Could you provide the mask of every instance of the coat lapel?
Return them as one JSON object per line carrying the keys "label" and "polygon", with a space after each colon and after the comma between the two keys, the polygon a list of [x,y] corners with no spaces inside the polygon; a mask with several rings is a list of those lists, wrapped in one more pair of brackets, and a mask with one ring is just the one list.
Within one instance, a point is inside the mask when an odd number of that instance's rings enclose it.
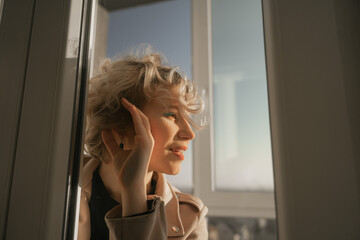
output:
{"label": "coat lapel", "polygon": [[160,196],[164,202],[165,206],[165,210],[167,223],[167,231],[168,236],[183,236],[185,233],[183,225],[180,216],[179,206],[179,202],[175,193],[172,187],[167,181],[162,173],[154,172],[155,176],[154,176],[157,183],[155,193],[156,196]]}

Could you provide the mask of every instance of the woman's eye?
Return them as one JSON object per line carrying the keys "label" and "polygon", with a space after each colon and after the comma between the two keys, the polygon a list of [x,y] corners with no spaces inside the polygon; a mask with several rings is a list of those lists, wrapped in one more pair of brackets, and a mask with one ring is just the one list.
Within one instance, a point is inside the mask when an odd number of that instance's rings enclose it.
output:
{"label": "woman's eye", "polygon": [[168,113],[164,113],[164,116],[169,117],[176,119],[177,119],[177,115],[174,113],[170,112]]}

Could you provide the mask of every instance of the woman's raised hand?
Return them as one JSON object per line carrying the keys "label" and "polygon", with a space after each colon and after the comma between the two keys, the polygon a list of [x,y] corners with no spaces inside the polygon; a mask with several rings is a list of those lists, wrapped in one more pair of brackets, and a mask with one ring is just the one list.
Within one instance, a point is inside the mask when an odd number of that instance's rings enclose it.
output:
{"label": "woman's raised hand", "polygon": [[123,216],[128,216],[146,211],[146,176],[150,159],[154,145],[154,139],[151,133],[151,127],[148,119],[144,113],[124,98],[122,98],[121,101],[123,105],[130,113],[133,120],[135,132],[133,148],[125,160],[121,159],[123,150],[118,145],[115,140],[113,133],[109,131],[102,131],[102,137],[105,145],[111,156],[111,160],[118,174],[118,178],[121,187]]}
{"label": "woman's raised hand", "polygon": [[124,98],[122,98],[122,103],[125,108],[130,112],[133,120],[135,132],[134,141],[134,147],[128,158],[124,164],[125,166],[122,167],[120,174],[122,177],[122,181],[124,181],[124,184],[130,184],[133,180],[137,184],[138,177],[142,177],[142,183],[146,184],[145,180],[145,176],[147,172],[148,168],[149,161],[151,156],[154,145],[154,139],[152,135],[149,121],[146,115],[140,110],[135,106],[129,102]]}

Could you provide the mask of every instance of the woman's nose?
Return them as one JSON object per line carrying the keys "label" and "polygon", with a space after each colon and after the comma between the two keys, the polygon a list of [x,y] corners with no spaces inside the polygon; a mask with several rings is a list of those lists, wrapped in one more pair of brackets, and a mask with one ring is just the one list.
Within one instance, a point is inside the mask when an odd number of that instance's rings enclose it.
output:
{"label": "woman's nose", "polygon": [[178,136],[182,139],[188,140],[192,140],[195,136],[195,134],[187,120],[183,118],[180,124],[179,125],[179,131]]}

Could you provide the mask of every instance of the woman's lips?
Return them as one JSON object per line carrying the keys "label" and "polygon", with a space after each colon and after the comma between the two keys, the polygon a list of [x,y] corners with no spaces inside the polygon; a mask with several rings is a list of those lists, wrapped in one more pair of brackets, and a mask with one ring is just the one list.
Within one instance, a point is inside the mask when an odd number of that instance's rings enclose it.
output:
{"label": "woman's lips", "polygon": [[183,151],[179,151],[171,150],[172,153],[176,156],[182,160],[184,160],[184,158]]}
{"label": "woman's lips", "polygon": [[185,146],[179,146],[181,147],[171,148],[170,147],[170,151],[176,156],[182,160],[184,160],[184,157],[183,152],[188,148]]}

